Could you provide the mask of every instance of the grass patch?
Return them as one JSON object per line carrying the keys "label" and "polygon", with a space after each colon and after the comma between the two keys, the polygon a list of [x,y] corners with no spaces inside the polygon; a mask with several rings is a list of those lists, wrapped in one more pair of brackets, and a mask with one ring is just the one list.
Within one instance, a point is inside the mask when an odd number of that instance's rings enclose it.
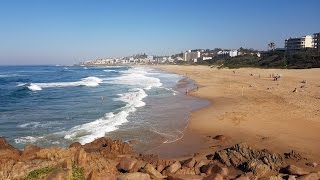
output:
{"label": "grass patch", "polygon": [[72,175],[71,180],[85,180],[84,172],[82,171],[84,171],[83,168],[78,167],[75,165],[73,165],[72,170]]}
{"label": "grass patch", "polygon": [[46,168],[37,169],[32,171],[24,178],[21,180],[37,180],[42,178],[47,175],[51,172],[57,168],[53,167],[44,167]]}

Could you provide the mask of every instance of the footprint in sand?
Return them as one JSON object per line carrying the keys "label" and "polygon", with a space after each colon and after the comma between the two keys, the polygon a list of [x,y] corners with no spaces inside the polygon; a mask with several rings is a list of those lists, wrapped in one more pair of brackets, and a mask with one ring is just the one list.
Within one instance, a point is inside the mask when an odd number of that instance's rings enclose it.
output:
{"label": "footprint in sand", "polygon": [[241,122],[246,121],[246,115],[244,113],[240,112],[227,112],[219,119],[222,120],[231,120],[234,125],[240,125]]}

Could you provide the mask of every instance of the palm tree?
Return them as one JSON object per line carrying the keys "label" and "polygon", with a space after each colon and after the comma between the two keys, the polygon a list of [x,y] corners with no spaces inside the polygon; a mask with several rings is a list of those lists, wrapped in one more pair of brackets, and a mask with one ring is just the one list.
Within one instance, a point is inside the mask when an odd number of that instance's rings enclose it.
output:
{"label": "palm tree", "polygon": [[269,49],[270,48],[273,52],[276,46],[274,42],[270,42],[268,45]]}

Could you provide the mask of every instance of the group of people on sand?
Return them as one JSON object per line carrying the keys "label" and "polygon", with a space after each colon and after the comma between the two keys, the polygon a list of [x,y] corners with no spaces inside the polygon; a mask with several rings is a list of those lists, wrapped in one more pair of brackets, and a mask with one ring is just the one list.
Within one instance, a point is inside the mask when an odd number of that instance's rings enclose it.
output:
{"label": "group of people on sand", "polygon": [[274,81],[276,81],[281,78],[281,75],[279,74],[274,74],[273,72],[272,76],[270,73],[270,77],[272,77]]}

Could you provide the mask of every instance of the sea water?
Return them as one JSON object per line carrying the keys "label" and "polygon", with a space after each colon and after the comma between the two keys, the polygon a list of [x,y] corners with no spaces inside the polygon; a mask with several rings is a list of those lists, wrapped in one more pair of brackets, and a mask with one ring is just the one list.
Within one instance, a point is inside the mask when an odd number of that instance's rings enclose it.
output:
{"label": "sea water", "polygon": [[136,148],[141,151],[158,145],[162,143],[172,143],[183,137],[183,132],[187,124],[190,111],[206,105],[207,102],[186,95],[184,90],[194,88],[194,83],[182,76],[147,67],[136,67],[114,66],[105,67],[59,66],[0,66],[0,136],[4,137],[13,145],[18,148],[22,148],[27,144],[31,143],[44,147],[55,145],[65,147],[73,142],[88,143],[99,137],[109,137],[126,141],[135,141]]}

